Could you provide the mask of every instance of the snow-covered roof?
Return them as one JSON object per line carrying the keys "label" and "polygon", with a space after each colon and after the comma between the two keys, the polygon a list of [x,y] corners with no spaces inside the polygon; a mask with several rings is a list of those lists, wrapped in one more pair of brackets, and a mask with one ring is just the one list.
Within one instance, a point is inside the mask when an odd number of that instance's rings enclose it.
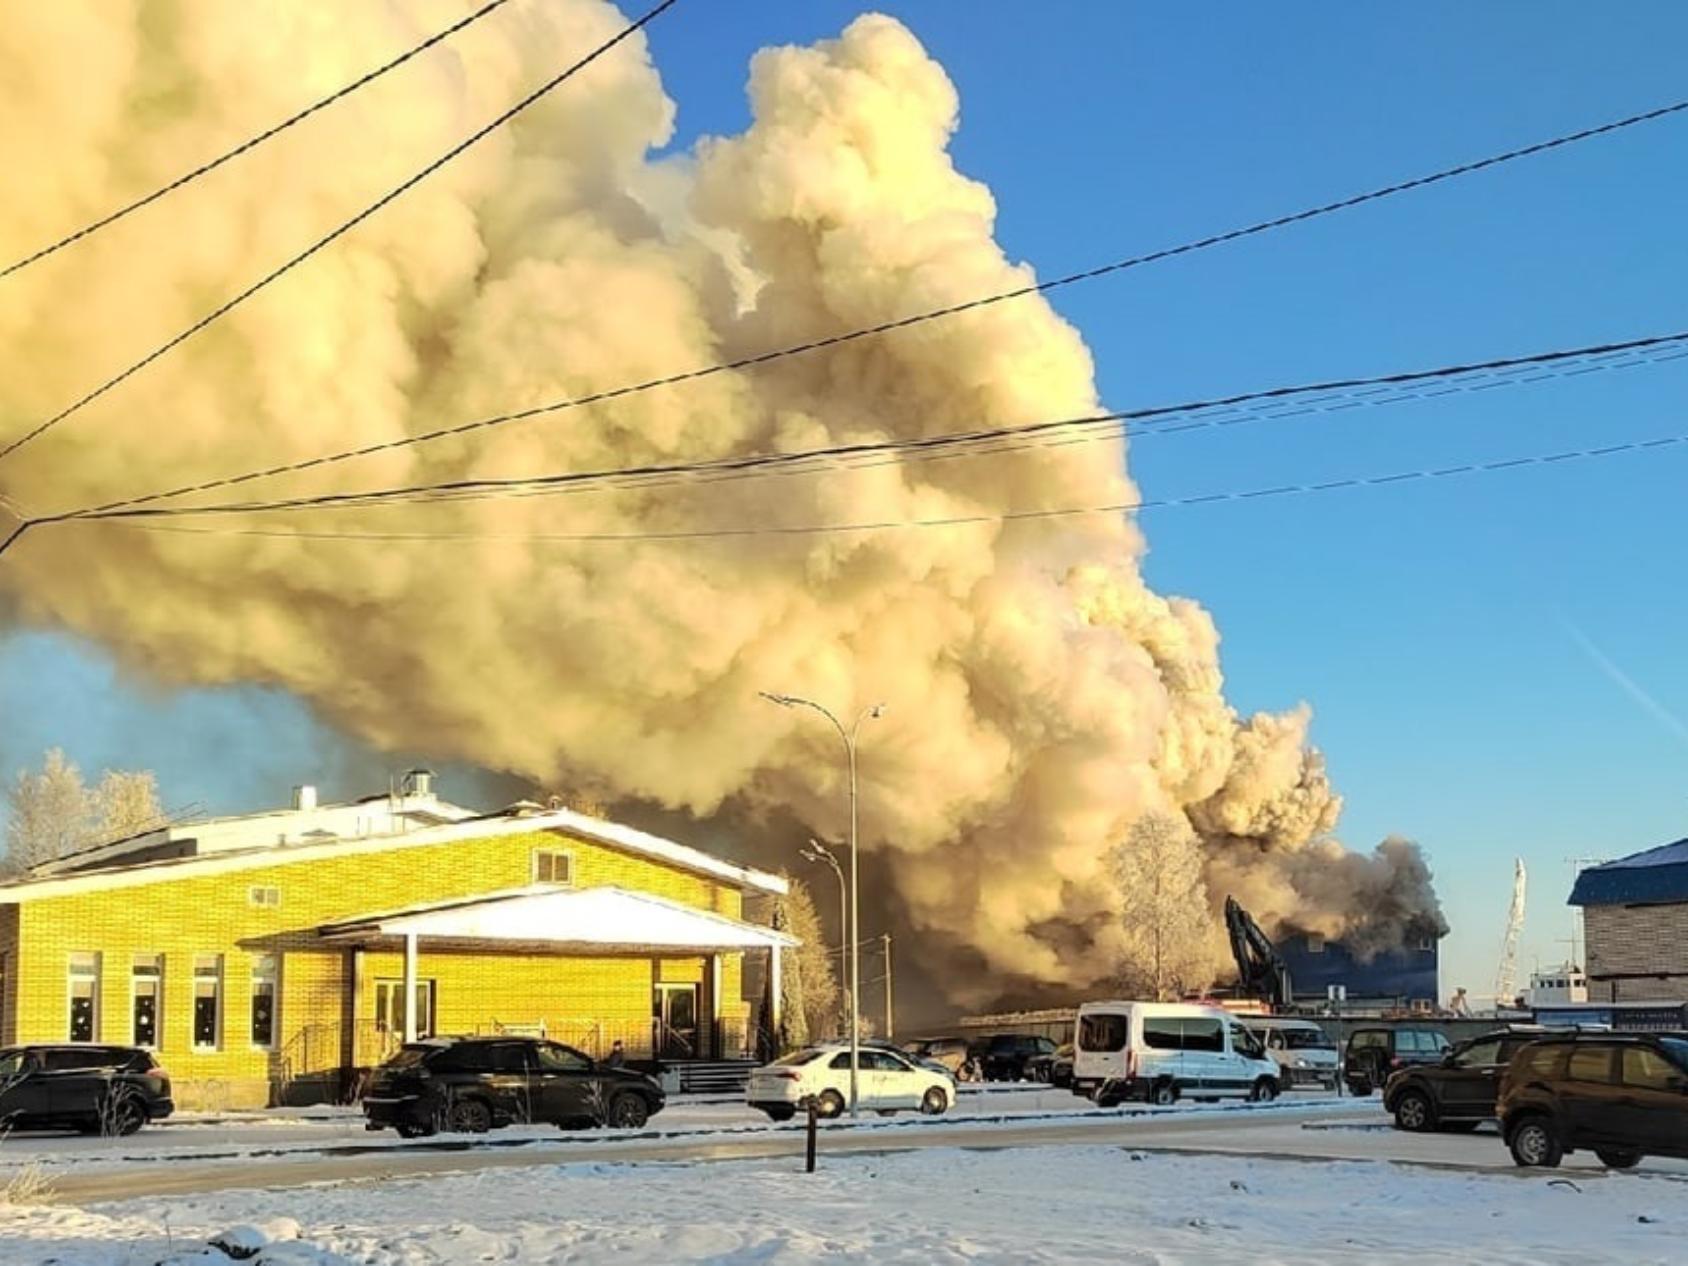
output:
{"label": "snow-covered roof", "polygon": [[655,860],[743,888],[783,895],[789,887],[780,876],[731,863],[692,847],[629,827],[562,808],[540,812],[502,813],[408,830],[402,833],[345,839],[310,839],[123,864],[117,861],[112,867],[0,884],[0,904],[151,884],[180,878],[473,840],[515,834],[550,832],[598,842],[614,849]]}
{"label": "snow-covered roof", "polygon": [[570,889],[538,885],[454,901],[438,902],[361,916],[319,927],[318,933],[327,939],[350,940],[413,935],[436,940],[518,942],[594,949],[709,951],[795,946],[799,942],[785,934],[647,894],[614,887]]}

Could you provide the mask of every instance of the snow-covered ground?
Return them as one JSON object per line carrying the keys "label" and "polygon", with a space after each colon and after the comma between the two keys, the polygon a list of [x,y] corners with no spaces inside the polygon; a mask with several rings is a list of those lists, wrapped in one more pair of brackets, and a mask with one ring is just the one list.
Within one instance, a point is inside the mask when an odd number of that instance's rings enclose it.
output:
{"label": "snow-covered ground", "polygon": [[205,1241],[244,1223],[248,1243],[272,1242],[247,1259],[257,1266],[456,1263],[759,1263],[772,1266],[841,1262],[992,1264],[1088,1261],[1143,1263],[1477,1263],[1679,1262],[1688,1228],[1688,1181],[1665,1174],[1452,1173],[1373,1162],[1313,1162],[1145,1153],[1117,1145],[992,1151],[943,1149],[883,1156],[826,1157],[813,1177],[790,1160],[672,1165],[572,1164],[439,1178],[130,1202],[88,1208],[0,1208],[0,1260],[15,1266],[151,1266],[152,1262],[230,1261]]}
{"label": "snow-covered ground", "polygon": [[[356,1108],[313,1108],[205,1116],[182,1114],[127,1138],[93,1138],[62,1132],[16,1133],[0,1143],[0,1183],[9,1168],[33,1163],[52,1173],[145,1161],[238,1159],[342,1152],[370,1148],[422,1151],[446,1142],[499,1148],[557,1143],[568,1138],[628,1138],[630,1132],[583,1131],[566,1134],[551,1126],[518,1126],[501,1129],[475,1139],[454,1135],[406,1142],[390,1131],[369,1132]],[[826,1128],[917,1128],[929,1124],[1098,1114],[1093,1104],[1066,1091],[1028,1085],[966,1088],[952,1111],[938,1120],[904,1112],[888,1120],[870,1112],[857,1127],[841,1121]],[[637,1134],[667,1137],[775,1129],[765,1115],[741,1103],[676,1099]],[[1238,1101],[1206,1106],[1186,1102],[1169,1109],[1147,1109],[1135,1104],[1122,1111],[1182,1116],[1213,1111],[1285,1111],[1306,1106],[1341,1112],[1369,1102],[1383,1119],[1376,1100],[1360,1101],[1313,1093],[1296,1093],[1268,1106],[1245,1105]]]}

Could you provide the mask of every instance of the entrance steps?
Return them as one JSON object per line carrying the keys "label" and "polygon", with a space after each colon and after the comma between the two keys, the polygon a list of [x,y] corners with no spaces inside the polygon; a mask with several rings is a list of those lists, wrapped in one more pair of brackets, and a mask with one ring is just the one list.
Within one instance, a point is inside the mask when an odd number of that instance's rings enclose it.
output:
{"label": "entrance steps", "polygon": [[670,1073],[678,1073],[680,1093],[721,1094],[741,1094],[746,1090],[750,1072],[760,1065],[755,1060],[723,1060],[676,1063],[669,1066]]}

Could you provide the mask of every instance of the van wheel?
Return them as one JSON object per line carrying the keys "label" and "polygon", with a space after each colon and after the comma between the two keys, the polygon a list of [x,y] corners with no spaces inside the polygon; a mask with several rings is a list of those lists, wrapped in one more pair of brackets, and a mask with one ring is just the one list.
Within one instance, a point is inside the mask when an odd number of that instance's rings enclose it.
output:
{"label": "van wheel", "polygon": [[1612,1169],[1629,1169],[1635,1167],[1642,1158],[1642,1153],[1627,1149],[1596,1149],[1596,1155],[1603,1165]]}
{"label": "van wheel", "polygon": [[1525,1167],[1557,1168],[1563,1154],[1563,1146],[1547,1118],[1535,1115],[1518,1124],[1511,1134],[1508,1144],[1516,1164]]}
{"label": "van wheel", "polygon": [[1164,1080],[1156,1083],[1152,1088],[1149,1095],[1150,1102],[1158,1106],[1170,1106],[1176,1103],[1179,1096],[1178,1088],[1174,1082]]}
{"label": "van wheel", "polygon": [[1272,1102],[1279,1094],[1277,1082],[1273,1079],[1262,1077],[1254,1084],[1249,1093],[1248,1097],[1251,1102]]}
{"label": "van wheel", "polygon": [[1394,1115],[1397,1128],[1410,1132],[1427,1132],[1434,1128],[1434,1116],[1431,1104],[1425,1095],[1417,1091],[1409,1091],[1401,1096],[1395,1107]]}
{"label": "van wheel", "polygon": [[491,1112],[489,1107],[484,1101],[473,1098],[463,1098],[455,1101],[451,1106],[447,1119],[448,1127],[452,1132],[469,1133],[485,1133],[491,1128]]}
{"label": "van wheel", "polygon": [[948,1105],[947,1097],[941,1089],[933,1087],[927,1090],[921,1102],[920,1111],[926,1115],[941,1115],[946,1109]]}

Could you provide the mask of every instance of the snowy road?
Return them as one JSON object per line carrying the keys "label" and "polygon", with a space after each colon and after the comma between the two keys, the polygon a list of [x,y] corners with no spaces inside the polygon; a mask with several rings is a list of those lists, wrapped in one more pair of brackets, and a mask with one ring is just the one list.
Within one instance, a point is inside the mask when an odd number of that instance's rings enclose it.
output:
{"label": "snowy road", "polygon": [[[167,1127],[127,1140],[13,1139],[0,1151],[5,1167],[35,1162],[53,1182],[51,1199],[68,1203],[266,1187],[373,1181],[573,1163],[686,1162],[796,1158],[802,1152],[804,1135],[797,1126],[776,1127],[738,1105],[676,1105],[645,1132],[566,1134],[539,1128],[505,1130],[477,1138],[453,1137],[402,1144],[390,1134],[368,1135],[353,1118],[341,1116],[315,1122]],[[827,1125],[820,1140],[823,1156],[962,1147],[1000,1149],[1085,1144],[1294,1159],[1390,1160],[1420,1165],[1512,1171],[1511,1160],[1496,1134],[1406,1135],[1390,1128],[1377,1103],[1308,1096],[1266,1107],[1235,1105],[1101,1113],[1058,1091],[967,1096],[953,1116],[940,1119],[912,1117]],[[1688,1163],[1649,1161],[1648,1171],[1688,1178]],[[1592,1156],[1568,1157],[1566,1169],[1585,1172],[1598,1168]]]}

